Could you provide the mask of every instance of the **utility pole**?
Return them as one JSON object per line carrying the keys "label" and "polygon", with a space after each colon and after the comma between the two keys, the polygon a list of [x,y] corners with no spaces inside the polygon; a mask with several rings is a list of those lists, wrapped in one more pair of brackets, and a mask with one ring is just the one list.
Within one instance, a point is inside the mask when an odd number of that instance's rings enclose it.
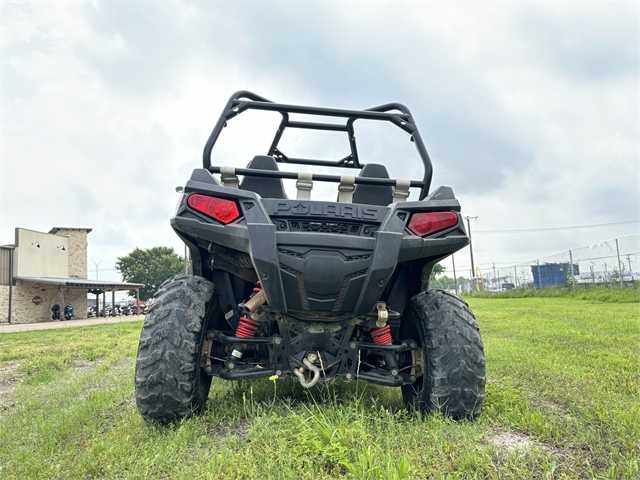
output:
{"label": "utility pole", "polygon": [[630,273],[633,274],[631,264],[630,256],[628,253],[626,256],[628,261]]}
{"label": "utility pole", "polygon": [[570,269],[572,284],[572,290],[575,291],[575,281],[573,263],[572,252],[573,251],[569,250],[570,262]]}
{"label": "utility pole", "polygon": [[496,274],[495,263],[492,264],[493,274],[493,289],[495,292],[496,288]]}
{"label": "utility pole", "polygon": [[97,281],[99,277],[98,276],[99,271],[98,268],[100,263],[102,263],[102,261],[100,261],[96,263],[95,260],[92,260],[96,268],[96,279]]}
{"label": "utility pole", "polygon": [[456,295],[458,295],[458,286],[456,274],[455,261],[454,256],[452,253],[451,260],[452,258],[453,270],[454,279],[455,291]]}
{"label": "utility pole", "polygon": [[517,287],[519,286],[518,283],[517,270],[515,264],[514,266],[514,274],[515,286]]}
{"label": "utility pole", "polygon": [[538,267],[538,271],[539,287],[540,291],[542,288],[542,281],[540,271],[540,264],[539,260],[536,260],[535,263],[536,263]]}
{"label": "utility pole", "polygon": [[469,245],[470,249],[471,265],[471,279],[475,278],[476,274],[472,246],[472,240],[470,224],[470,219],[472,218],[477,220],[478,216],[471,217],[469,216],[465,216],[467,217],[462,217],[467,220],[468,232],[469,239],[470,241]]}
{"label": "utility pole", "polygon": [[623,280],[623,274],[622,265],[620,259],[620,255],[619,248],[618,239],[615,239],[617,253],[617,257],[619,266],[620,282],[621,286],[623,286],[624,285]]}

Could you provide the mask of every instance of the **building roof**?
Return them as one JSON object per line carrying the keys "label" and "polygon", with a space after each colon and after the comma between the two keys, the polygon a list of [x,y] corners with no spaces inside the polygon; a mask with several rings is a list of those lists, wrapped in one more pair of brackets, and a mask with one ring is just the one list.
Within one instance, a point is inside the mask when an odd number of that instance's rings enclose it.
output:
{"label": "building roof", "polygon": [[120,289],[120,290],[141,288],[145,286],[145,284],[140,284],[121,282],[115,282],[95,280],[80,278],[55,278],[33,277],[28,277],[16,276],[15,279],[27,282],[34,283],[56,285],[67,288],[90,289]]}
{"label": "building roof", "polygon": [[57,234],[60,230],[81,231],[85,231],[89,233],[93,230],[92,228],[72,227],[54,227],[47,233],[53,234]]}

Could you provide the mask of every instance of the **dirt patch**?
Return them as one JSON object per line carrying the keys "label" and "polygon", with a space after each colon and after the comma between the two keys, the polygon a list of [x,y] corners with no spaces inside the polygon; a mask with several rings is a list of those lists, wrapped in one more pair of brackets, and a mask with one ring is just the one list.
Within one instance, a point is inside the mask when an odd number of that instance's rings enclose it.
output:
{"label": "dirt patch", "polygon": [[13,393],[17,387],[23,383],[24,379],[24,373],[19,370],[20,365],[25,361],[23,360],[14,360],[1,363],[0,366],[0,415],[2,415],[2,411],[14,407],[15,404],[12,400]]}
{"label": "dirt patch", "polygon": [[233,437],[240,439],[246,438],[248,430],[250,426],[250,421],[246,419],[242,419],[233,426],[225,425],[221,425],[207,432],[207,435],[220,441]]}
{"label": "dirt patch", "polygon": [[22,360],[10,360],[12,361],[7,361],[0,364],[0,381],[7,380],[11,381],[18,380],[22,380],[25,374],[19,370],[20,365],[25,362]]}
{"label": "dirt patch", "polygon": [[534,442],[526,435],[501,429],[494,429],[486,440],[491,445],[503,448],[510,453],[514,453],[526,450],[531,448],[534,446]]}
{"label": "dirt patch", "polygon": [[558,404],[546,399],[540,397],[532,398],[532,403],[539,408],[541,408],[545,413],[559,417],[568,422],[575,420],[575,417],[570,413],[569,409],[564,406]]}
{"label": "dirt patch", "polygon": [[104,361],[106,359],[102,357],[95,360],[96,361],[84,360],[74,360],[70,362],[70,368],[71,368],[78,372],[88,372],[96,370]]}

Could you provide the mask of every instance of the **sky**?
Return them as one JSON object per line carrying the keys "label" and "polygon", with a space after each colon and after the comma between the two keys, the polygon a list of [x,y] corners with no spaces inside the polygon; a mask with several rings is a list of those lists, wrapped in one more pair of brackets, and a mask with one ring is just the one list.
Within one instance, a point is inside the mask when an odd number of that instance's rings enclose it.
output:
{"label": "sky", "polygon": [[[15,227],[46,231],[54,227],[89,227],[89,278],[95,278],[98,262],[100,279],[121,280],[114,262],[137,247],[170,246],[183,254],[183,245],[168,224],[179,195],[175,191],[202,162],[202,149],[227,99],[237,90],[249,90],[279,103],[359,109],[401,101],[411,109],[434,165],[433,189],[442,184],[452,187],[471,223],[475,261],[483,270],[530,262],[553,254],[639,233],[639,5],[634,2],[226,2],[96,1],[88,2],[1,2],[1,42],[0,244],[13,243]],[[393,177],[421,176],[421,166],[406,135],[390,126],[364,125],[356,133],[363,162],[385,163]],[[214,163],[242,167],[256,154],[263,154],[274,131],[273,119],[247,113],[230,122],[214,152]],[[287,155],[334,159],[347,154],[345,137],[283,137]],[[470,271],[469,249],[455,254],[458,275]],[[335,195],[335,185],[315,189],[312,199]],[[545,229],[556,229],[513,233],[502,230]],[[611,224],[606,226],[564,229],[560,227]]]}

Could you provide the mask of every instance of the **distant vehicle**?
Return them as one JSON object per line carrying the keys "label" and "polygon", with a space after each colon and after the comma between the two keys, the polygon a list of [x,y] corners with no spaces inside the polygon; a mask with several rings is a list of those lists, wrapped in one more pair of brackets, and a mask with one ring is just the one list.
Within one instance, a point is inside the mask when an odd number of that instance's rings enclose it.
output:
{"label": "distant vehicle", "polygon": [[136,310],[136,314],[145,314],[147,313],[149,308],[150,308],[151,303],[149,302],[147,303],[140,303],[137,308]]}
{"label": "distant vehicle", "polygon": [[126,316],[133,314],[133,310],[131,306],[125,304],[125,305],[120,307],[120,313]]}
{"label": "distant vehicle", "polygon": [[[65,320],[71,320],[75,316],[75,312],[73,307],[68,305],[64,307],[63,315]],[[60,306],[56,303],[52,308],[52,320],[60,320]]]}

